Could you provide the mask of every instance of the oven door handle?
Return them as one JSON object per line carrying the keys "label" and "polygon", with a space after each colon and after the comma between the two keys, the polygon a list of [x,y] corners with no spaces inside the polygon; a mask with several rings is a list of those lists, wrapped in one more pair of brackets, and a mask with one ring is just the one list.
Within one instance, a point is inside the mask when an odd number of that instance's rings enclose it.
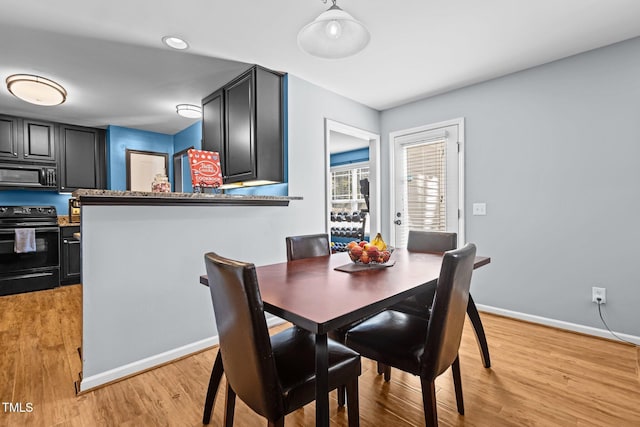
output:
{"label": "oven door handle", "polygon": [[14,275],[4,278],[0,278],[0,281],[8,281],[21,279],[25,279],[42,277],[53,276],[53,272],[42,272],[40,273],[32,273],[20,275]]}
{"label": "oven door handle", "polygon": [[[36,233],[45,232],[58,232],[60,228],[56,227],[32,227],[31,228],[35,228]],[[15,233],[15,230],[21,228],[10,228],[8,229],[0,229],[0,234],[11,234]],[[18,224],[21,225],[30,225],[28,224]],[[23,228],[30,228],[30,227],[20,227]]]}

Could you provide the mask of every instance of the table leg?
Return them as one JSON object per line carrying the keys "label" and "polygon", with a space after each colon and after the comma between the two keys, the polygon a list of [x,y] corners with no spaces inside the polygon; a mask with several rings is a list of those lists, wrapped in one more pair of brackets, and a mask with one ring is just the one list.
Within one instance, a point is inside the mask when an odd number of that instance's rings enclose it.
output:
{"label": "table leg", "polygon": [[328,343],[326,334],[316,334],[316,358],[315,362],[316,374],[316,427],[329,427],[329,409],[328,386]]}
{"label": "table leg", "polygon": [[214,363],[206,396],[204,408],[203,420],[203,424],[209,424],[211,417],[212,411],[215,401],[216,394],[224,371],[222,362],[220,349],[219,349]]}

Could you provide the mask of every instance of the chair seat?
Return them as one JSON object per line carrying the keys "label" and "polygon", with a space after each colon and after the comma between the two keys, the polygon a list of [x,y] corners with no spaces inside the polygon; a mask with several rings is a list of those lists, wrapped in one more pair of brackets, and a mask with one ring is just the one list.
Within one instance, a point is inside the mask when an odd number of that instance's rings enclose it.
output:
{"label": "chair seat", "polygon": [[[271,337],[271,343],[276,367],[279,375],[284,396],[285,412],[288,413],[315,400],[315,335],[301,328],[292,327]],[[361,374],[361,368],[359,354],[352,350],[330,339],[328,341],[329,391],[347,383]]]}
{"label": "chair seat", "polygon": [[386,365],[392,366],[419,376],[421,360],[424,350],[428,324],[428,320],[422,317],[392,310],[386,310],[350,329],[346,335],[346,345],[358,352],[364,357],[378,361]]}
{"label": "chair seat", "polygon": [[408,298],[390,307],[390,310],[398,311],[402,312],[427,319],[430,315],[431,307],[433,300],[434,291],[428,291],[424,294],[420,294]]}

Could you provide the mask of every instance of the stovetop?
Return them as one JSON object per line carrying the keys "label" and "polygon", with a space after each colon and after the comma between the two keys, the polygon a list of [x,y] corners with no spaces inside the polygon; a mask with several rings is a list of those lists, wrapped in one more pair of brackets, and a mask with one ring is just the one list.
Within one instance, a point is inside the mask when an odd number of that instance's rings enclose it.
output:
{"label": "stovetop", "polygon": [[56,208],[53,206],[0,206],[0,218],[57,218]]}

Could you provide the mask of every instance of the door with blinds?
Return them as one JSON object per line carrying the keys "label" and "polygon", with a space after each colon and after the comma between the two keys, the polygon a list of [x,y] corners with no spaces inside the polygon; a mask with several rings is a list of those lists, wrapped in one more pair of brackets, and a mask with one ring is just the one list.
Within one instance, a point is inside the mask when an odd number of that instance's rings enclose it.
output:
{"label": "door with blinds", "polygon": [[460,171],[459,169],[461,144],[460,138],[462,119],[430,126],[393,133],[392,136],[394,163],[393,186],[395,199],[392,207],[394,242],[396,247],[406,247],[409,230],[438,231],[458,232],[459,242],[463,242],[459,222]]}

